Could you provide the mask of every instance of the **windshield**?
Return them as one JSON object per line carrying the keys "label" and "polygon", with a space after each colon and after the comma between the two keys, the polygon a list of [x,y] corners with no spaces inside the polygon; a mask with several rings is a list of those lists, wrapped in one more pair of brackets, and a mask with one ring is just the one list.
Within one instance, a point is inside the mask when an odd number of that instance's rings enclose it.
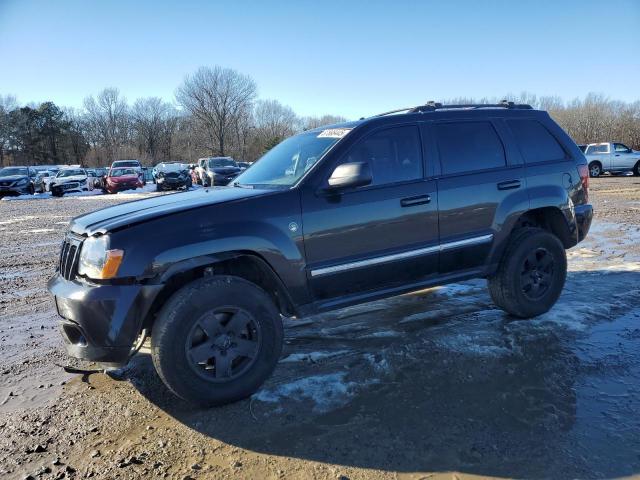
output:
{"label": "windshield", "polygon": [[186,169],[184,165],[179,163],[162,163],[157,165],[156,169],[157,171],[174,172],[178,172]]}
{"label": "windshield", "polygon": [[[326,152],[349,131],[341,128],[340,130],[304,133],[288,138],[269,151],[236,179],[234,184],[243,185],[261,185],[290,186],[296,183],[308,169],[312,167]],[[325,132],[338,132],[328,134]]]}
{"label": "windshield", "polygon": [[235,167],[237,166],[235,162],[231,159],[227,158],[216,158],[212,159],[209,159],[208,164],[209,168],[226,167]]}
{"label": "windshield", "polygon": [[11,176],[20,175],[27,176],[28,174],[28,169],[26,168],[13,167],[10,167],[6,168],[0,169],[0,176]]}
{"label": "windshield", "polygon": [[85,174],[86,173],[82,170],[78,169],[71,169],[67,170],[63,170],[59,172],[56,176],[59,177],[80,176],[80,175],[84,176]]}
{"label": "windshield", "polygon": [[113,166],[116,167],[140,167],[140,165],[139,161],[135,160],[131,161],[118,161],[114,162]]}
{"label": "windshield", "polygon": [[136,171],[134,169],[130,168],[116,168],[111,170],[110,176],[113,177],[118,177],[128,175],[137,175]]}

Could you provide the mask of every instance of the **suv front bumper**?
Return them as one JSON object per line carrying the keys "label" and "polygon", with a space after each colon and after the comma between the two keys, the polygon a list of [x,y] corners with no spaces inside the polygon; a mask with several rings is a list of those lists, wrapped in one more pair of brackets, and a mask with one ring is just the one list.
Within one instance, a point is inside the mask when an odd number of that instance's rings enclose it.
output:
{"label": "suv front bumper", "polygon": [[125,365],[128,361],[145,319],[162,285],[96,285],[65,279],[57,272],[48,282],[48,290],[54,295],[57,311],[62,318],[60,325],[68,354],[75,358],[118,366]]}
{"label": "suv front bumper", "polygon": [[578,242],[582,241],[586,236],[590,228],[592,222],[593,216],[593,209],[592,205],[588,204],[584,204],[575,206],[576,226],[577,228]]}

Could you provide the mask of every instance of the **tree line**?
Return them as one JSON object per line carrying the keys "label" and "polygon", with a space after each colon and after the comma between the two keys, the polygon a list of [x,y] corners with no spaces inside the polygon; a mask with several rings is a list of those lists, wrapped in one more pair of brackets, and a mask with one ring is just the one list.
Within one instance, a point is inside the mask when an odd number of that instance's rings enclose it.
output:
{"label": "tree line", "polygon": [[[106,88],[95,96],[86,96],[82,109],[64,108],[52,102],[20,106],[13,95],[0,95],[0,165],[19,164],[80,164],[88,166],[104,166],[117,159],[138,158],[146,165],[165,161],[192,162],[202,156],[231,156],[238,160],[252,161],[285,138],[297,132],[346,120],[341,116],[299,117],[292,108],[273,100],[258,99],[256,82],[250,77],[231,69],[216,66],[201,68],[186,77],[175,93],[175,105],[156,97],[139,98],[130,104],[117,88]],[[618,141],[640,150],[640,100],[631,103],[613,100],[597,93],[566,102],[558,97],[540,97],[526,92],[516,96],[508,94],[505,98],[546,110],[579,143]],[[496,103],[497,99],[480,99],[456,98],[443,103]]]}

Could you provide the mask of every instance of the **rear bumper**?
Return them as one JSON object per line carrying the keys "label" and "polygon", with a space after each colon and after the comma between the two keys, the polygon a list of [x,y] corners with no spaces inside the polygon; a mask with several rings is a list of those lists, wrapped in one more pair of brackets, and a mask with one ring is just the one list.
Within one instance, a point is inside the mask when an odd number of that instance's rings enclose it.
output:
{"label": "rear bumper", "polygon": [[136,340],[141,332],[142,324],[162,286],[158,285],[147,286],[139,285],[92,285],[77,281],[67,280],[57,274],[48,281],[48,290],[54,295],[57,311],[62,318],[60,328],[68,354],[76,358],[114,365],[126,365]]}
{"label": "rear bumper", "polygon": [[593,209],[592,205],[588,204],[575,206],[576,226],[577,230],[578,242],[582,241],[588,233],[592,222],[593,216]]}

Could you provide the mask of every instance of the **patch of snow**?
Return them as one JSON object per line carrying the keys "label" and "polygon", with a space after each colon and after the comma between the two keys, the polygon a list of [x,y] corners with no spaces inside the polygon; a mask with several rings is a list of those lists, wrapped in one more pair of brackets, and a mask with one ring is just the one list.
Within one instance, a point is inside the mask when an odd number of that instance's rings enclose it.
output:
{"label": "patch of snow", "polygon": [[398,337],[403,335],[399,332],[392,330],[383,330],[364,335],[359,338],[385,338]]}
{"label": "patch of snow", "polygon": [[351,351],[347,350],[339,350],[334,352],[327,351],[323,352],[295,353],[288,356],[280,361],[282,363],[303,362],[303,361],[315,363],[323,359],[330,358],[347,354]]}
{"label": "patch of snow", "polygon": [[346,373],[342,372],[329,374],[312,376],[304,378],[288,383],[280,385],[273,389],[262,389],[252,396],[255,399],[263,402],[276,403],[286,399],[299,401],[310,400],[314,403],[313,412],[325,412],[345,404],[354,394],[355,383],[351,382],[345,381]]}
{"label": "patch of snow", "polygon": [[41,229],[36,229],[28,230],[27,233],[48,233],[57,231],[55,229],[47,228],[43,228]]}
{"label": "patch of snow", "polygon": [[7,225],[23,221],[31,220],[36,218],[38,217],[34,216],[28,215],[29,216],[20,217],[3,221],[0,222],[0,225]]}

